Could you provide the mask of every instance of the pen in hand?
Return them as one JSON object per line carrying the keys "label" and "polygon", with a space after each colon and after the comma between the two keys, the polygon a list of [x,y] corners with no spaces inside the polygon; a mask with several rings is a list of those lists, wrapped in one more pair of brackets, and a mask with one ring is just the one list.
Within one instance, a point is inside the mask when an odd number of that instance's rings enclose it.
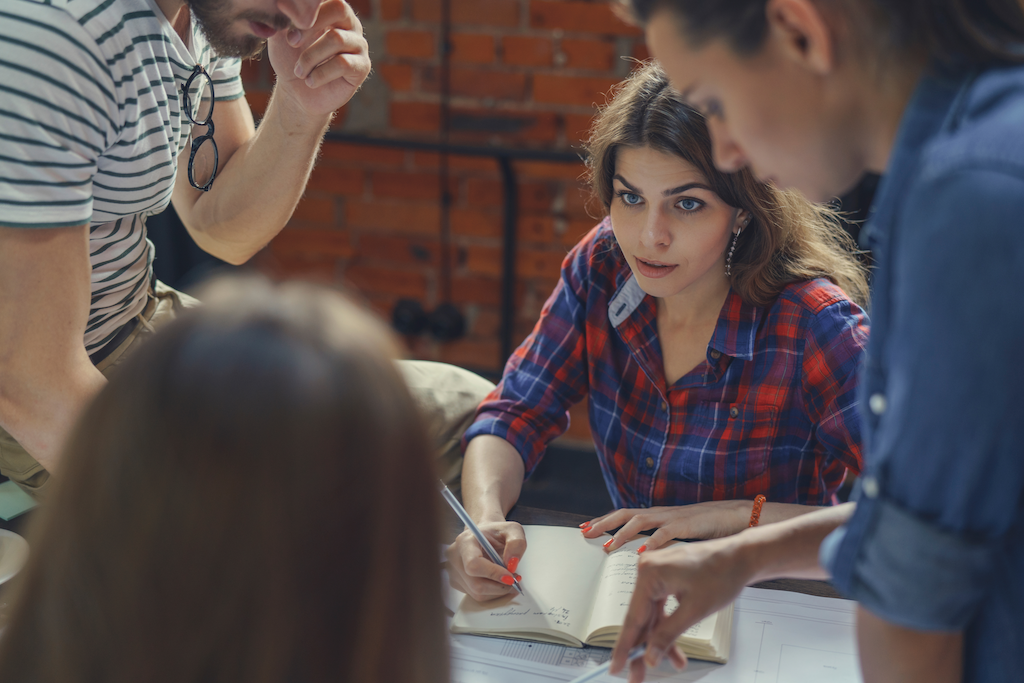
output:
{"label": "pen in hand", "polygon": [[[610,660],[595,669],[572,680],[568,683],[585,683],[609,672],[611,664]],[[627,663],[630,662],[644,654],[645,650],[645,645],[638,645],[631,650],[627,656]]]}
{"label": "pen in hand", "polygon": [[[493,562],[503,568],[507,569],[501,557],[496,551],[468,514],[462,505],[443,482],[439,481],[441,491],[442,495],[449,504],[455,513],[476,538],[483,549],[488,555]],[[520,594],[524,594],[518,579],[513,575],[513,584]]]}

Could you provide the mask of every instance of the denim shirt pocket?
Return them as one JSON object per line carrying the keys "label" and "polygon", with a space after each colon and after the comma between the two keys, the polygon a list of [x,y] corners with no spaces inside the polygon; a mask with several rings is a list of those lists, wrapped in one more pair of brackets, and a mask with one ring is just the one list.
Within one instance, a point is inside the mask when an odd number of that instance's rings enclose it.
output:
{"label": "denim shirt pocket", "polygon": [[705,402],[699,404],[687,421],[678,457],[677,470],[683,478],[704,485],[714,487],[716,496],[734,497],[742,491],[745,483],[763,474],[767,468],[778,419],[778,410],[774,405],[740,404]]}

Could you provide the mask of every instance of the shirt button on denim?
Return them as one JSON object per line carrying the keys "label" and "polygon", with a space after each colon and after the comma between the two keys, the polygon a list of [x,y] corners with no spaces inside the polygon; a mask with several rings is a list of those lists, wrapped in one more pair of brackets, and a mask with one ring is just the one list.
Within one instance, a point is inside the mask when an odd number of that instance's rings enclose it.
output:
{"label": "shirt button on denim", "polygon": [[717,359],[721,357],[721,353],[718,349],[715,349],[711,350],[710,354],[713,359]]}
{"label": "shirt button on denim", "polygon": [[654,465],[654,461],[652,457],[647,457],[645,463],[648,468],[653,468]]}
{"label": "shirt button on denim", "polygon": [[734,407],[731,407],[729,412],[730,416],[730,417],[734,418],[738,416],[739,412],[739,410],[737,407],[733,406]]}
{"label": "shirt button on denim", "polygon": [[879,485],[876,478],[871,476],[867,476],[863,478],[862,486],[862,490],[865,496],[872,499],[876,498],[879,493]]}
{"label": "shirt button on denim", "polygon": [[885,395],[881,393],[875,393],[870,396],[869,401],[869,407],[873,414],[880,415],[886,411],[887,405],[887,401]]}

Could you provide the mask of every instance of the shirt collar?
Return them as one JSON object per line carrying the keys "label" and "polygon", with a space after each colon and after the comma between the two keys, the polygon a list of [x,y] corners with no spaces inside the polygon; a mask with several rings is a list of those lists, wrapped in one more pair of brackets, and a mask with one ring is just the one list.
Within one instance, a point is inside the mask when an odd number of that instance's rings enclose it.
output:
{"label": "shirt collar", "polygon": [[[747,303],[731,288],[720,313],[709,347],[729,356],[752,361],[756,335],[764,310]],[[608,317],[612,327],[616,328],[624,321],[634,314],[648,295],[641,288],[631,273],[621,284],[609,302],[608,309]]]}
{"label": "shirt collar", "polygon": [[907,186],[916,174],[915,169],[925,146],[944,128],[955,126],[970,84],[976,76],[975,72],[933,65],[920,80],[902,117],[888,165],[878,189],[871,216],[862,234],[864,247],[873,251],[883,247],[892,222],[905,194]]}

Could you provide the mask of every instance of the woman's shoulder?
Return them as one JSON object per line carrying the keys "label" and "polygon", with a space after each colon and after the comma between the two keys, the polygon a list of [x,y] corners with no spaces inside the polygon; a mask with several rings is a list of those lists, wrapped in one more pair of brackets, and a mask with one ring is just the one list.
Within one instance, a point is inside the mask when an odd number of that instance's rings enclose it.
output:
{"label": "woman's shoulder", "polygon": [[789,315],[796,313],[814,317],[838,305],[843,308],[848,308],[859,312],[860,309],[841,288],[826,278],[811,279],[789,283],[781,292],[771,307],[771,312]]}

